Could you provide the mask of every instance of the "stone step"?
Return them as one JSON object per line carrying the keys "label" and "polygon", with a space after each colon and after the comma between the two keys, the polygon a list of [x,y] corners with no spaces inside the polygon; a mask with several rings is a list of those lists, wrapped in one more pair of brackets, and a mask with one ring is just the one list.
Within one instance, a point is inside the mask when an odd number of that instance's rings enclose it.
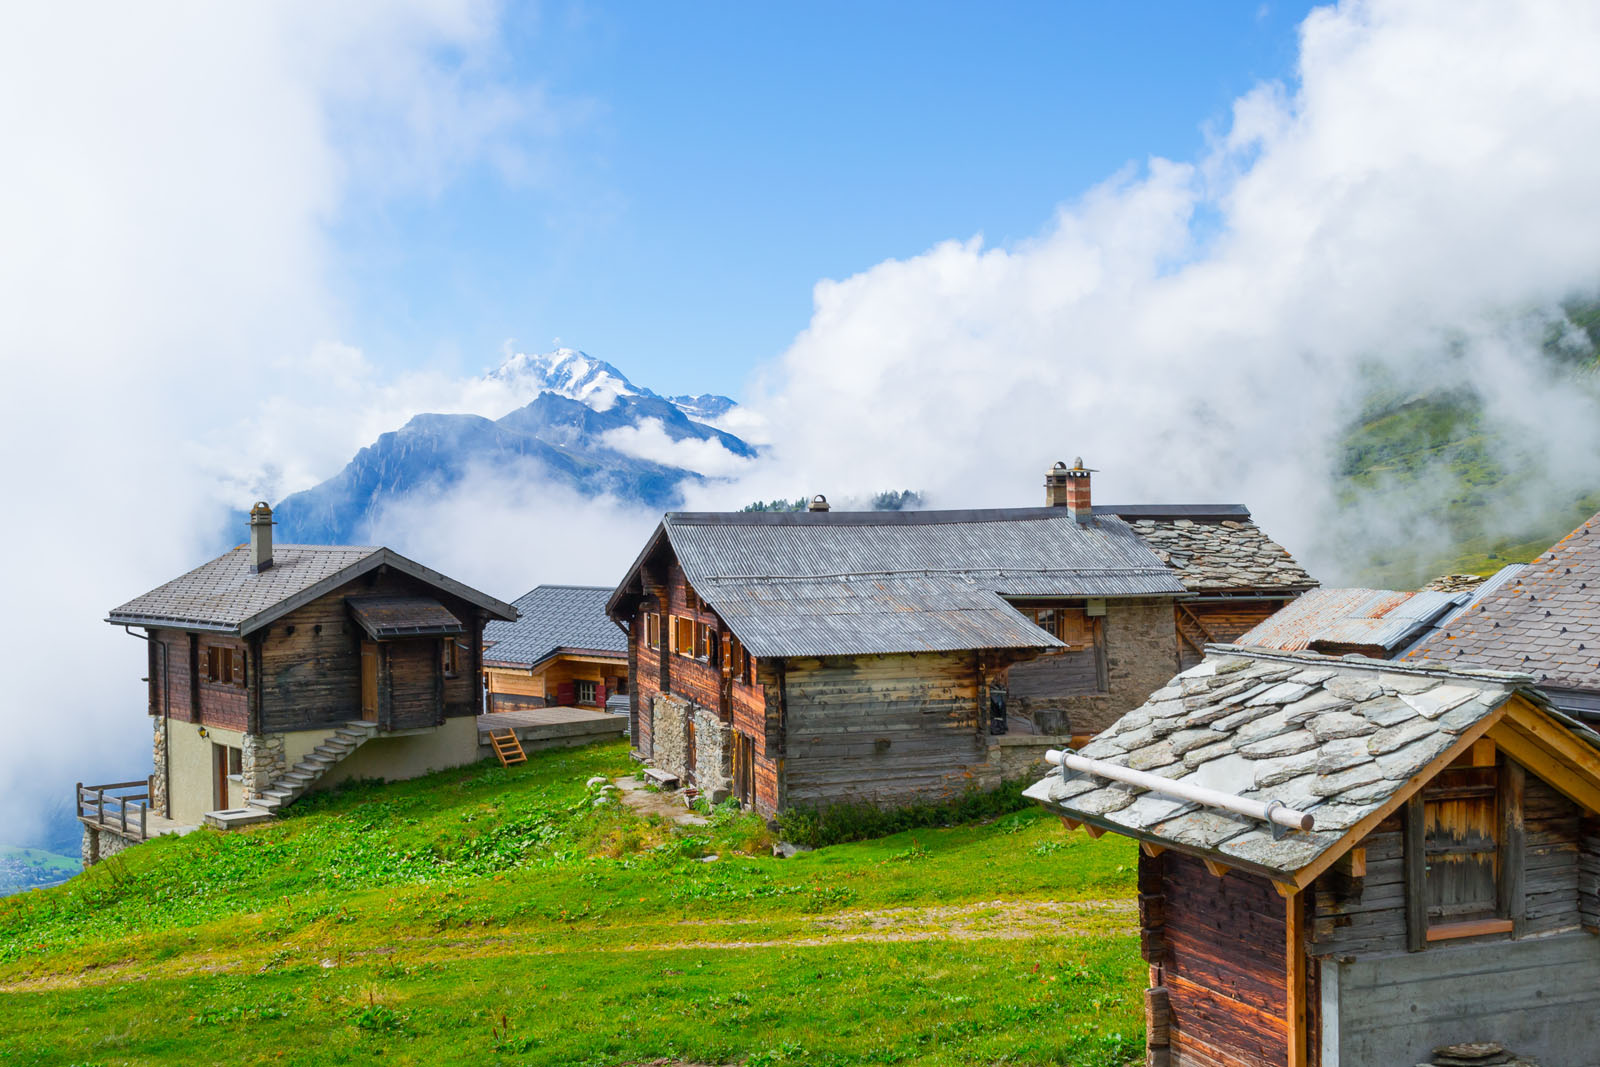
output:
{"label": "stone step", "polygon": [[251,806],[268,811],[275,811],[282,807],[285,801],[279,797],[262,795],[262,796],[254,797],[247,803]]}
{"label": "stone step", "polygon": [[308,772],[296,770],[291,770],[280,777],[275,784],[291,783],[304,784],[309,784],[315,781],[318,775]]}
{"label": "stone step", "polygon": [[323,775],[332,764],[324,761],[308,759],[297,764],[291,769],[290,773],[300,773],[310,775],[315,778]]}
{"label": "stone step", "polygon": [[358,746],[334,743],[324,743],[313,749],[311,755],[322,757],[331,763],[339,761],[355,750]]}

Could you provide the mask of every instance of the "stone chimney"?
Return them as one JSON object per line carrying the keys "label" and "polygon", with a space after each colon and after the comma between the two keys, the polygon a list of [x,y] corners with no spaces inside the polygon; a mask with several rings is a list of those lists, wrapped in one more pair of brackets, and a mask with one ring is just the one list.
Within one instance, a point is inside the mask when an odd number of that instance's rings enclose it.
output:
{"label": "stone chimney", "polygon": [[1083,460],[1079,456],[1071,469],[1058,460],[1047,474],[1045,486],[1047,491],[1046,504],[1051,507],[1066,507],[1076,521],[1087,524],[1092,518],[1090,483],[1091,470],[1084,467]]}
{"label": "stone chimney", "polygon": [[269,569],[273,563],[272,528],[273,524],[272,511],[269,505],[263,501],[259,501],[252,507],[249,518],[250,538],[249,542],[251,570],[256,573]]}
{"label": "stone chimney", "polygon": [[807,508],[808,512],[829,512],[830,506],[825,496],[817,493],[809,502]]}

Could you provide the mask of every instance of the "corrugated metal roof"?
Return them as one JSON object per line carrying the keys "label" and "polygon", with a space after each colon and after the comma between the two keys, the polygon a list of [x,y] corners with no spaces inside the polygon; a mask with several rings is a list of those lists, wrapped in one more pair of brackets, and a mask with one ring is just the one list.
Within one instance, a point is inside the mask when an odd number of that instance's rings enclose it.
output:
{"label": "corrugated metal roof", "polygon": [[521,617],[514,623],[491,622],[485,629],[486,661],[533,667],[564,648],[612,654],[620,658],[627,656],[626,635],[606,614],[606,602],[611,592],[610,588],[561,585],[541,585],[514,601]]}
{"label": "corrugated metal roof", "polygon": [[1349,589],[1312,589],[1293,601],[1238,639],[1241,646],[1293,651],[1334,646],[1356,646],[1380,648],[1391,655],[1430,630],[1433,623],[1469,600],[1469,593],[1407,592],[1353,588]]}
{"label": "corrugated metal roof", "polygon": [[1123,520],[1109,515],[1081,524],[1060,509],[1019,509],[993,512],[668,514],[662,527],[690,583],[756,656],[804,656],[1000,648],[1046,648],[1060,645],[1011,607],[1003,597],[1098,598],[1183,595],[1183,585]]}

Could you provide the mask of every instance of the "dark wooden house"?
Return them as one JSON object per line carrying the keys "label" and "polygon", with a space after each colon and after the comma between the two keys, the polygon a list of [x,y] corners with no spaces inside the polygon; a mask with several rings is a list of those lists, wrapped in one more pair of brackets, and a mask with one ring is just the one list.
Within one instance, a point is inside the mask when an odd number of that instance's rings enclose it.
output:
{"label": "dark wooden house", "polygon": [[609,612],[629,633],[633,739],[641,758],[717,798],[730,793],[761,812],[855,800],[884,804],[942,797],[1023,774],[1050,739],[1010,735],[1006,715],[1006,671],[1021,659],[1070,648],[1059,627],[1035,625],[1043,612],[1076,619],[1113,618],[1151,604],[1166,623],[1160,670],[1170,674],[1172,600],[1186,594],[1181,582],[1118,517],[1056,508],[979,511],[839,513],[821,509],[800,513],[668,514],[612,597]]}
{"label": "dark wooden house", "polygon": [[1450,671],[1391,662],[1220,646],[1027,791],[1075,828],[1128,835],[1142,843],[1138,874],[1142,951],[1148,965],[1149,1064],[1212,1067],[1385,1067],[1425,1063],[1437,1045],[1493,1041],[1545,1064],[1592,1064],[1600,1034],[1600,736],[1550,705],[1525,674]]}
{"label": "dark wooden house", "polygon": [[626,695],[628,672],[626,635],[605,614],[611,587],[541,585],[513,602],[520,616],[515,622],[490,622],[485,630],[484,676],[488,709],[493,712],[550,707],[604,708],[611,696]]}
{"label": "dark wooden house", "polygon": [[154,767],[150,803],[156,814],[180,824],[196,824],[209,812],[247,809],[267,814],[309,788],[351,776],[403,778],[478,759],[476,716],[482,711],[482,633],[488,619],[514,620],[515,608],[381,547],[272,545],[270,508],[257,503],[250,516],[250,542],[113,610],[107,620],[148,641],[147,709],[154,726]]}

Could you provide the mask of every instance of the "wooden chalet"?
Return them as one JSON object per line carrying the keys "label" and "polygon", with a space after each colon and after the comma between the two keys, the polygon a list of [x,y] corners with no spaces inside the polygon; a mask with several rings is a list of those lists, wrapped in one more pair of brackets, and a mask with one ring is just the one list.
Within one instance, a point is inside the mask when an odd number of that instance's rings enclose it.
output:
{"label": "wooden chalet", "polygon": [[626,636],[605,613],[611,587],[541,585],[513,602],[520,616],[513,622],[491,621],[485,629],[484,678],[489,712],[499,712],[549,707],[605,708],[609,697],[627,694],[628,661]]}
{"label": "wooden chalet", "polygon": [[1526,675],[1220,646],[1077,753],[1054,754],[1061,766],[1027,791],[1072,826],[1138,839],[1141,952],[1150,966],[1147,1012],[1151,1067],[1372,1067],[1426,1063],[1438,1045],[1494,1042],[1545,1065],[1593,1063],[1600,1020],[1600,735],[1554,708]]}
{"label": "wooden chalet", "polygon": [[1464,611],[1447,620],[1406,655],[1408,659],[1516,670],[1532,674],[1550,701],[1564,712],[1600,723],[1600,514],[1595,515],[1528,565],[1500,572]]}
{"label": "wooden chalet", "polygon": [[[240,822],[265,817],[309,788],[352,777],[405,778],[478,759],[476,717],[481,710],[482,633],[488,619],[515,620],[515,608],[381,547],[272,545],[270,508],[259,502],[250,513],[250,542],[113,610],[107,620],[148,641],[147,708],[154,725],[154,769],[144,801],[150,815],[177,825]],[[79,811],[90,833],[110,833],[103,794],[95,811],[80,786]]]}

